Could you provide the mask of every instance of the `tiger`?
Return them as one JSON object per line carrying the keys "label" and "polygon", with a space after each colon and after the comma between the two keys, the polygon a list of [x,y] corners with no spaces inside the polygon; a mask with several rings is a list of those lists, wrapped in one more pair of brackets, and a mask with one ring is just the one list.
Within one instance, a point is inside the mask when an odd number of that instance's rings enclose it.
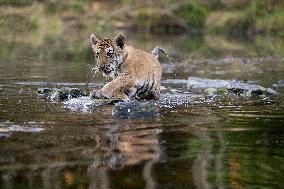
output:
{"label": "tiger", "polygon": [[112,78],[112,81],[108,82],[101,90],[95,90],[91,93],[91,97],[97,99],[131,99],[144,100],[159,99],[162,73],[162,69],[158,57],[160,52],[166,55],[166,53],[164,49],[160,47],[155,47],[150,53],[126,44],[126,35],[120,33],[111,38],[101,38],[91,33],[91,40],[92,50],[94,54],[97,68],[104,76]]}

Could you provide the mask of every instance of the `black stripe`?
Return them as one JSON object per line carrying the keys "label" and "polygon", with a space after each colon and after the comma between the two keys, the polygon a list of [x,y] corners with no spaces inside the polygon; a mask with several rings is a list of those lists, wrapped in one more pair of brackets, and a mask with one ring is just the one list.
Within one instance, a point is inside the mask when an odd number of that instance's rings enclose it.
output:
{"label": "black stripe", "polygon": [[152,83],[150,87],[149,87],[147,92],[150,92],[153,88],[155,82],[154,81],[154,73],[152,76]]}
{"label": "black stripe", "polygon": [[140,87],[136,89],[138,90],[136,90],[134,95],[132,95],[136,98],[138,96],[138,92],[145,86],[143,85]]}
{"label": "black stripe", "polygon": [[139,88],[138,88],[135,94],[135,96],[139,96],[143,93],[145,92],[145,87],[147,89],[149,85],[149,83],[145,84],[144,84]]}
{"label": "black stripe", "polygon": [[148,90],[149,86],[149,82],[148,81],[146,85],[140,93],[139,95],[145,94]]}

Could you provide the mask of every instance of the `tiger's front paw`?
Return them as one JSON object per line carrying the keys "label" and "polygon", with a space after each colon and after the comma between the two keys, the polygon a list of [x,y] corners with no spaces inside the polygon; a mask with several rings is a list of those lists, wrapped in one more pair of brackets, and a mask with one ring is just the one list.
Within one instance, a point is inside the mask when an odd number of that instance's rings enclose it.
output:
{"label": "tiger's front paw", "polygon": [[110,95],[109,95],[103,91],[101,90],[94,90],[91,95],[92,98],[101,99],[105,99],[110,98]]}

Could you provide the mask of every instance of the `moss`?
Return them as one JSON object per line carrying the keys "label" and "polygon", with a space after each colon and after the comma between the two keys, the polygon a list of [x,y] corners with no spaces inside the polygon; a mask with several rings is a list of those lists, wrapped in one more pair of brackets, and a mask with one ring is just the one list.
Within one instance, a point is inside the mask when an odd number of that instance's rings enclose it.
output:
{"label": "moss", "polygon": [[199,28],[202,28],[206,17],[206,9],[202,6],[194,1],[189,1],[177,8],[174,12],[174,14],[178,17],[182,19],[186,22],[188,26]]}

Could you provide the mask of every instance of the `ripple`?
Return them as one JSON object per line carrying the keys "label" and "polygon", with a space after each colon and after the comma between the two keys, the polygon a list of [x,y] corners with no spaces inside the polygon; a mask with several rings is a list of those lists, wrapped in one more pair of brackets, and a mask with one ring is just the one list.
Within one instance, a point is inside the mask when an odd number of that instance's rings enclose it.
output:
{"label": "ripple", "polygon": [[13,122],[8,121],[6,122],[1,122],[0,125],[0,133],[17,132],[27,132],[36,133],[40,132],[44,130],[44,128],[39,127],[36,122],[27,122],[22,125],[13,123]]}
{"label": "ripple", "polygon": [[100,87],[104,85],[103,83],[84,83],[68,82],[51,82],[35,81],[30,81],[28,82],[15,82],[15,85],[28,86],[84,86],[92,88]]}

